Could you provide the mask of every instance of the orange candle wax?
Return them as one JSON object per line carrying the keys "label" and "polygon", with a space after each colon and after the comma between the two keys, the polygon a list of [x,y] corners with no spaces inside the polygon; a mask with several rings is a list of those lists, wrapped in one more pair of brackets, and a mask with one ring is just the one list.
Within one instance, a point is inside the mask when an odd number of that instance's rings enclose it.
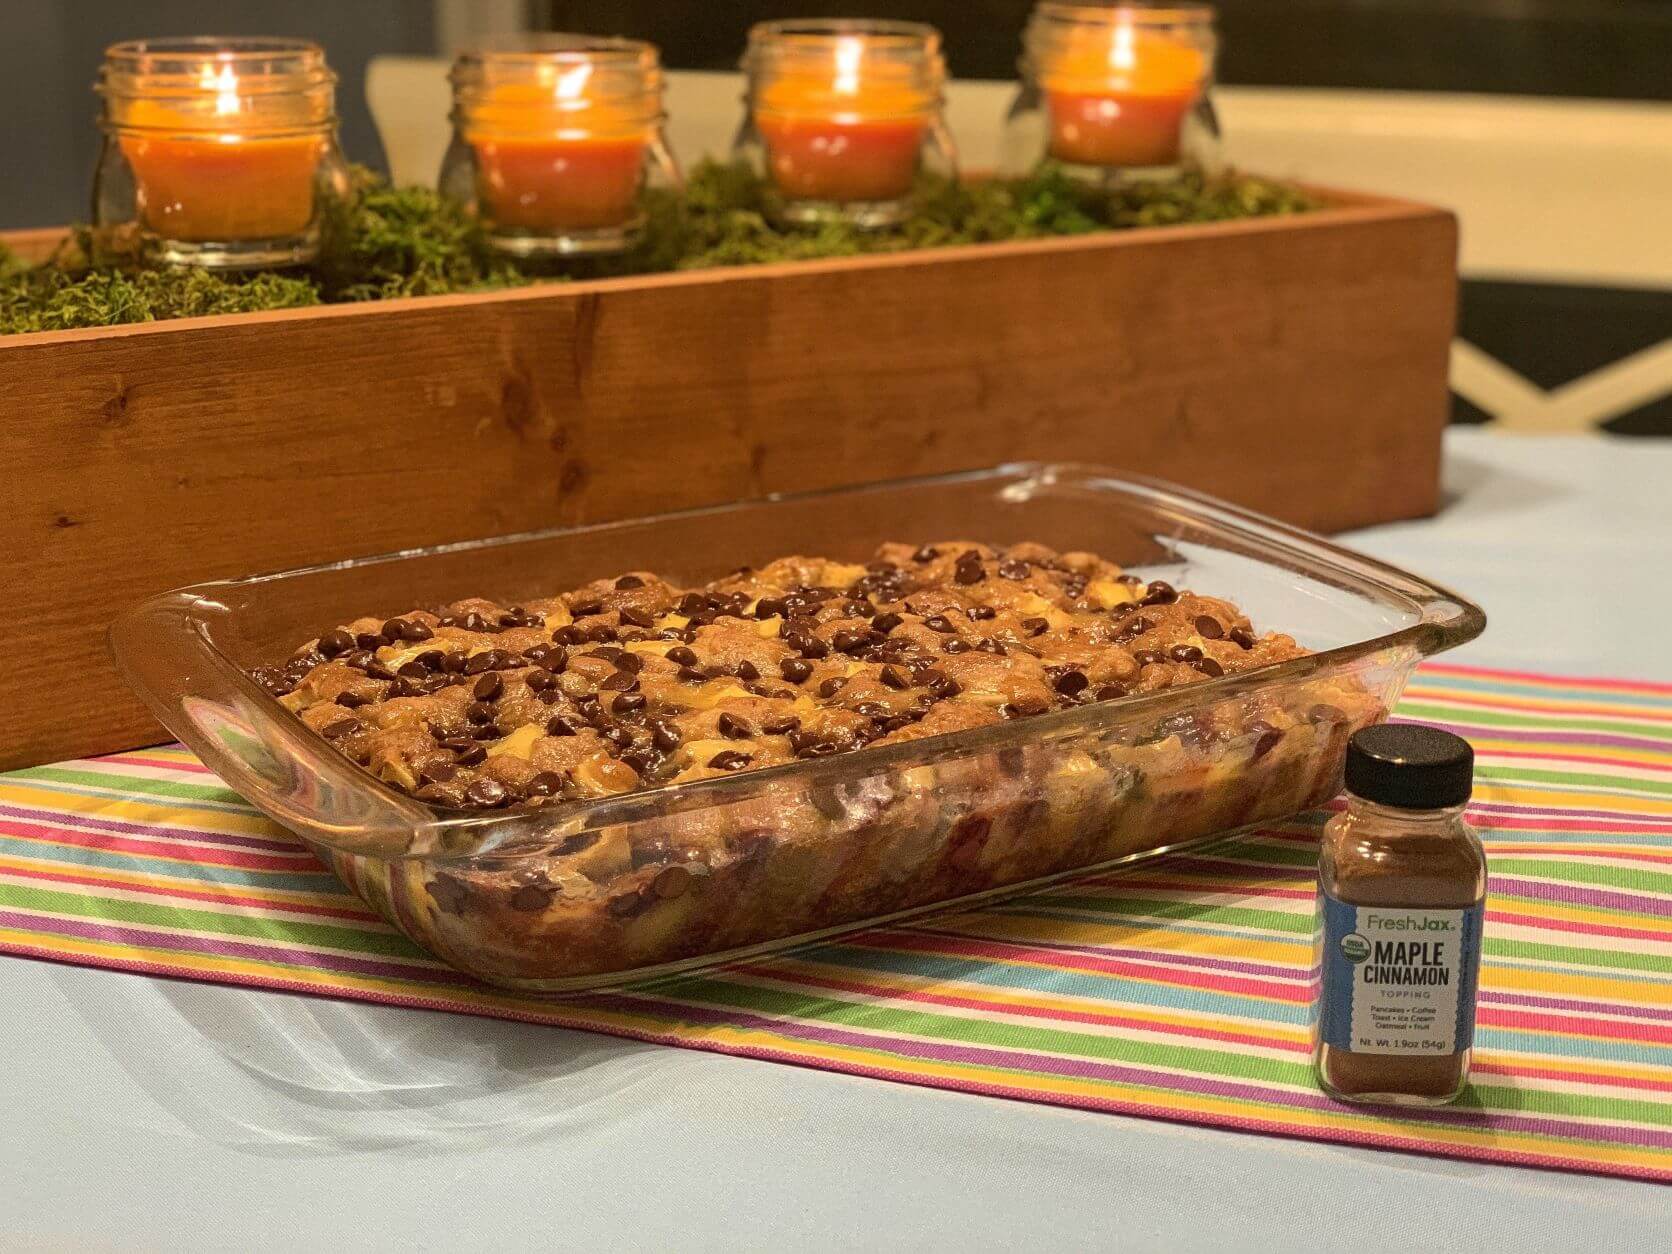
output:
{"label": "orange candle wax", "polygon": [[135,175],[137,202],[145,227],[166,238],[192,242],[283,238],[304,233],[314,215],[314,178],[325,147],[318,138],[254,139],[230,135],[220,139],[122,137],[121,148]]}
{"label": "orange candle wax", "polygon": [[1069,163],[1114,167],[1162,166],[1178,162],[1183,124],[1205,89],[1206,59],[1200,50],[1163,34],[1118,25],[1105,47],[1080,46],[1040,69],[1049,126],[1049,152],[1052,157]]}
{"label": "orange candle wax", "polygon": [[624,225],[634,217],[651,133],[642,120],[602,104],[589,104],[580,97],[586,74],[573,70],[559,75],[552,90],[528,83],[498,84],[473,114],[466,136],[476,156],[478,188],[485,216],[497,226],[546,232],[598,229]]}
{"label": "orange candle wax", "polygon": [[864,47],[857,36],[837,41],[833,77],[795,76],[772,79],[760,89],[754,104],[754,122],[766,148],[768,168],[779,191],[788,198],[842,203],[897,200],[911,191],[929,121],[923,92],[885,76],[880,66],[863,78],[858,68]]}
{"label": "orange candle wax", "polygon": [[204,66],[203,88],[214,100],[213,111],[186,112],[155,101],[137,101],[124,112],[119,146],[134,175],[137,206],[144,226],[165,238],[191,242],[276,239],[302,234],[314,218],[315,177],[328,143],[318,134],[286,134],[270,120],[256,126],[244,112],[238,78],[230,66]]}

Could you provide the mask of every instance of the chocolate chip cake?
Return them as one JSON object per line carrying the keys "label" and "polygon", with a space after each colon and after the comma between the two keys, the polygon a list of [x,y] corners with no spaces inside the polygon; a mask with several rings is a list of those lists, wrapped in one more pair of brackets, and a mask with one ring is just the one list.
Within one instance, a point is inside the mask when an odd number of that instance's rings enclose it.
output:
{"label": "chocolate chip cake", "polygon": [[551,810],[552,824],[539,847],[442,866],[329,854],[348,881],[423,944],[489,980],[544,987],[580,975],[653,964],[824,928],[1095,863],[1297,810],[1332,795],[1346,735],[1381,715],[1380,703],[1359,688],[1300,686],[1284,698],[1234,699],[1176,710],[1139,734],[1122,724],[1103,738],[1012,735],[985,752],[938,759],[926,745],[922,764],[798,774],[737,801],[599,829],[563,804],[897,745],[1194,684],[1301,656],[1291,636],[1260,631],[1230,602],[1136,577],[1092,553],[962,542],[883,545],[867,565],[793,555],[692,588],[641,570],[513,606],[478,599],[337,625],[256,680],[337,750],[391,785],[437,807],[464,811]]}

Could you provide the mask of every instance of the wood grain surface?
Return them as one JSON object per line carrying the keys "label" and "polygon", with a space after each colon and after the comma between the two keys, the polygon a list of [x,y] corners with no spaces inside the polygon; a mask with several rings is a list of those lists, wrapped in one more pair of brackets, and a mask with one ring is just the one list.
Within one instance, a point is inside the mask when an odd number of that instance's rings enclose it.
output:
{"label": "wood grain surface", "polygon": [[103,641],[108,623],[142,596],[191,582],[479,536],[1029,458],[1090,461],[1167,478],[1326,531],[1434,510],[1455,300],[1455,220],[1441,210],[1361,198],[1305,216],[823,262],[681,274],[0,339],[0,542],[13,608],[0,622],[1,768],[153,743],[161,733],[112,670]]}

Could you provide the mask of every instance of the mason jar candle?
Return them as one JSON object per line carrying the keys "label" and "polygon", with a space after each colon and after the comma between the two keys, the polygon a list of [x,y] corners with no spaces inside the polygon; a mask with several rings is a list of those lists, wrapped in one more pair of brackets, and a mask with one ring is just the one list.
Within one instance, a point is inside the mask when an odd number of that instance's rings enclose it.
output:
{"label": "mason jar candle", "polygon": [[649,187],[678,187],[682,178],[664,135],[663,76],[656,47],[639,41],[558,34],[465,51],[452,67],[454,137],[441,173],[441,193],[470,209],[481,219],[493,248],[522,258],[615,252],[631,245],[644,222],[643,197]]}
{"label": "mason jar candle", "polygon": [[94,183],[93,216],[97,227],[136,226],[165,262],[221,269],[282,266],[310,262],[318,253],[323,209],[330,195],[347,195],[347,171],[336,143],[335,79],[318,44],[293,39],[200,37],[130,41],[107,48],[96,89],[103,102],[100,123],[104,138]]}
{"label": "mason jar candle", "polygon": [[920,23],[861,20],[796,20],[760,23],[751,29],[742,67],[746,76],[745,116],[735,147],[735,155],[752,163],[768,181],[773,217],[790,224],[817,223],[836,218],[864,227],[889,226],[905,217],[915,177],[924,168],[953,174],[956,159],[942,116],[945,69],[939,32]]}
{"label": "mason jar candle", "polygon": [[1217,44],[1213,9],[1208,5],[1080,4],[1043,0],[1035,6],[1023,36],[1022,83],[1007,124],[1004,165],[1009,173],[1023,173],[1048,158],[1078,173],[1096,176],[1171,173],[1185,163],[1211,160],[1216,129],[1209,102]]}

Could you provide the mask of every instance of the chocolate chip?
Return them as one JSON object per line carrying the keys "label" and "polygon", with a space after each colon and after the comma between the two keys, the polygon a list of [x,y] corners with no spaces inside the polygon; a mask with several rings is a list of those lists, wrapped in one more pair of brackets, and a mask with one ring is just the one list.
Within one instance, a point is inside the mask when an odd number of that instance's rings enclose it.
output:
{"label": "chocolate chip", "polygon": [[1337,707],[1329,704],[1315,704],[1307,712],[1306,717],[1308,721],[1314,724],[1330,724],[1346,722],[1346,714]]}
{"label": "chocolate chip", "polygon": [[1008,560],[1001,563],[998,567],[997,572],[1001,577],[1015,581],[1026,580],[1031,573],[1031,566],[1026,561],[1016,560]]}
{"label": "chocolate chip", "polygon": [[838,651],[850,654],[857,654],[871,643],[871,632],[867,629],[845,629],[836,632],[832,639],[832,645]]}
{"label": "chocolate chip", "polygon": [[380,633],[361,632],[353,636],[356,647],[363,650],[374,650],[387,643]]}
{"label": "chocolate chip", "polygon": [[1210,677],[1218,677],[1224,674],[1223,667],[1214,659],[1205,657],[1192,663],[1195,669]]}
{"label": "chocolate chip", "polygon": [[942,634],[952,634],[956,632],[954,625],[942,614],[935,614],[924,619],[923,625],[932,631]]}
{"label": "chocolate chip", "polygon": [[461,674],[465,672],[470,656],[462,652],[455,651],[446,653],[440,663],[440,668],[443,673],[454,674]]}
{"label": "chocolate chip", "polygon": [[635,690],[638,686],[639,681],[635,676],[627,672],[618,670],[605,678],[599,685],[600,691],[617,692],[627,692]]}
{"label": "chocolate chip", "polygon": [[810,663],[800,658],[783,658],[780,663],[780,672],[783,679],[789,682],[799,684],[805,681],[811,675],[812,667]]}
{"label": "chocolate chip", "polygon": [[504,785],[490,778],[479,778],[471,783],[464,792],[465,801],[484,808],[493,808],[504,804],[509,798],[509,794]]}
{"label": "chocolate chip", "polygon": [[1162,664],[1166,659],[1162,653],[1152,650],[1137,650],[1132,655],[1134,662],[1141,667],[1149,665]]}
{"label": "chocolate chip", "polygon": [[443,746],[453,750],[458,764],[462,766],[473,766],[486,759],[486,751],[483,746],[468,740],[455,738],[443,742]]}
{"label": "chocolate chip", "polygon": [[1178,595],[1175,589],[1168,583],[1159,580],[1148,583],[1144,596],[1140,599],[1140,603],[1146,605],[1167,604],[1177,600]]}
{"label": "chocolate chip", "polygon": [[348,718],[335,721],[322,728],[320,735],[327,739],[336,739],[354,733],[362,727],[358,719]]}
{"label": "chocolate chip", "polygon": [[474,724],[484,725],[492,723],[496,717],[496,712],[491,704],[478,701],[468,706],[465,712],[467,719]]}
{"label": "chocolate chip", "polygon": [[688,891],[693,879],[690,871],[681,865],[670,865],[657,873],[650,885],[654,893],[660,899],[672,899],[682,896]]}
{"label": "chocolate chip", "polygon": [[884,685],[897,690],[901,690],[911,687],[911,682],[898,670],[892,666],[884,666],[879,677]]}
{"label": "chocolate chip", "polygon": [[959,654],[970,651],[974,648],[972,643],[961,638],[955,638],[943,642],[942,651],[947,654]]}
{"label": "chocolate chip", "polygon": [[900,613],[890,612],[877,616],[872,622],[872,629],[886,635],[902,624],[904,620]]}
{"label": "chocolate chip", "polygon": [[1168,655],[1172,660],[1180,662],[1194,662],[1199,661],[1205,656],[1199,647],[1186,644],[1178,644],[1168,650]]}
{"label": "chocolate chip", "polygon": [[717,726],[721,735],[728,738],[737,739],[743,739],[752,736],[753,730],[748,722],[728,712],[722,712],[718,717]]}
{"label": "chocolate chip", "polygon": [[1000,707],[1000,714],[1007,718],[1029,717],[1044,713],[1049,707],[1044,699],[1036,695],[1026,694]]}
{"label": "chocolate chip", "polygon": [[641,693],[637,692],[622,692],[611,702],[611,709],[618,714],[632,713],[645,708],[648,699]]}
{"label": "chocolate chip", "polygon": [[370,703],[370,698],[355,693],[351,691],[345,691],[338,694],[335,700],[336,704],[345,708],[353,709]]}
{"label": "chocolate chip", "polygon": [[504,693],[504,681],[498,673],[492,672],[486,672],[479,677],[472,689],[473,696],[480,702],[491,702],[496,700]]}
{"label": "chocolate chip", "polygon": [[575,726],[567,719],[560,714],[549,719],[546,724],[546,733],[557,738],[577,735]]}
{"label": "chocolate chip", "polygon": [[975,643],[976,650],[985,652],[999,656],[1006,656],[1007,652],[1004,646],[996,640],[988,638],[983,638]]}
{"label": "chocolate chip", "polygon": [[520,912],[538,912],[544,910],[551,902],[556,894],[556,889],[534,885],[526,885],[519,888],[509,896],[508,903],[511,908]]}
{"label": "chocolate chip", "polygon": [[1117,699],[1128,695],[1128,689],[1124,684],[1117,682],[1112,682],[1099,687],[1094,694],[1096,700],[1103,701]]}
{"label": "chocolate chip", "polygon": [[328,659],[352,651],[355,647],[355,638],[345,630],[339,628],[328,632],[319,639],[316,647],[321,654]]}
{"label": "chocolate chip", "polygon": [[938,549],[929,545],[923,545],[912,553],[912,560],[920,565],[934,560],[938,555]]}
{"label": "chocolate chip", "polygon": [[1050,627],[1049,621],[1041,617],[1031,617],[1023,620],[1020,625],[1024,633],[1032,638],[1045,633]]}
{"label": "chocolate chip", "polygon": [[848,682],[845,677],[835,676],[822,681],[817,690],[819,696],[827,699],[833,697]]}
{"label": "chocolate chip", "polygon": [[406,620],[398,618],[386,620],[382,625],[381,630],[384,639],[392,643],[403,639]]}
{"label": "chocolate chip", "polygon": [[990,620],[996,617],[997,612],[994,607],[983,605],[978,605],[967,610],[967,617],[972,621],[983,621]]}
{"label": "chocolate chip", "polygon": [[681,734],[676,725],[666,720],[651,720],[650,727],[653,746],[664,752],[670,752],[681,744]]}
{"label": "chocolate chip", "polygon": [[628,918],[643,912],[651,904],[652,896],[636,888],[621,895],[610,898],[607,907],[611,915],[618,918]]}
{"label": "chocolate chip", "polygon": [[429,783],[445,783],[456,777],[458,773],[458,767],[445,761],[433,761],[423,766],[420,771],[420,778]]}
{"label": "chocolate chip", "polygon": [[1238,626],[1232,628],[1228,633],[1228,639],[1245,650],[1254,648],[1257,640],[1250,631],[1242,627]]}
{"label": "chocolate chip", "polygon": [[953,578],[956,583],[962,585],[972,585],[982,582],[985,577],[985,572],[979,560],[967,561],[961,558],[954,568]]}
{"label": "chocolate chip", "polygon": [[709,678],[700,670],[691,666],[682,666],[676,671],[678,678],[687,682],[701,682]]}
{"label": "chocolate chip", "polygon": [[434,879],[426,885],[427,891],[439,909],[446,913],[461,915],[471,893],[464,883],[453,876],[439,872]]}
{"label": "chocolate chip", "polygon": [[549,672],[542,669],[533,669],[525,677],[525,683],[528,688],[538,694],[556,687],[557,683],[556,677]]}
{"label": "chocolate chip", "polygon": [[619,610],[618,617],[621,625],[639,628],[650,628],[654,626],[655,620],[653,616],[646,611],[630,607]]}
{"label": "chocolate chip", "polygon": [[523,657],[552,673],[559,673],[567,666],[568,652],[564,647],[553,643],[541,642],[523,651]]}
{"label": "chocolate chip", "polygon": [[374,658],[365,665],[364,671],[369,677],[386,680],[391,680],[395,678],[394,672],[382,662]]}
{"label": "chocolate chip", "polygon": [[1197,634],[1206,639],[1219,639],[1224,635],[1224,629],[1218,620],[1209,615],[1200,615],[1195,619],[1194,624]]}
{"label": "chocolate chip", "polygon": [[636,575],[626,574],[616,579],[614,586],[619,590],[630,590],[645,586],[645,581]]}
{"label": "chocolate chip", "polygon": [[792,715],[774,717],[764,722],[762,726],[763,733],[771,735],[784,735],[796,731],[800,726],[800,719]]}
{"label": "chocolate chip", "polygon": [[1133,639],[1153,629],[1156,623],[1146,617],[1140,615],[1122,625],[1116,637],[1117,641],[1124,643]]}
{"label": "chocolate chip", "polygon": [[746,682],[754,682],[760,678],[760,673],[757,667],[751,662],[746,659],[737,664],[736,676]]}
{"label": "chocolate chip", "polygon": [[672,648],[668,650],[668,661],[677,663],[681,666],[695,666],[697,662],[696,650],[688,648],[681,644],[677,644]]}
{"label": "chocolate chip", "polygon": [[496,660],[494,651],[488,650],[470,655],[465,664],[463,673],[474,676],[495,669]]}
{"label": "chocolate chip", "polygon": [[944,676],[928,683],[929,690],[935,699],[942,700],[957,696],[963,691],[962,686],[952,679]]}
{"label": "chocolate chip", "polygon": [[382,695],[389,700],[408,698],[423,695],[423,689],[411,678],[404,676],[398,676],[389,686]]}
{"label": "chocolate chip", "polygon": [[570,610],[573,617],[578,618],[597,614],[603,611],[603,602],[595,598],[586,598],[571,605]]}
{"label": "chocolate chip", "polygon": [[707,765],[713,768],[730,771],[740,770],[752,760],[750,755],[739,751],[731,750],[724,750],[717,754],[708,761]]}
{"label": "chocolate chip", "polygon": [[785,599],[765,597],[760,599],[756,604],[754,613],[757,620],[764,620],[775,617],[788,617],[788,607]]}
{"label": "chocolate chip", "polygon": [[823,640],[816,636],[809,635],[799,641],[791,644],[803,657],[812,660],[819,660],[828,656],[830,651],[829,645]]}
{"label": "chocolate chip", "polygon": [[577,645],[585,642],[588,634],[581,628],[573,624],[569,624],[558,628],[552,633],[552,641],[559,645],[570,646]]}
{"label": "chocolate chip", "polygon": [[805,730],[798,730],[790,735],[792,747],[800,758],[829,756],[840,752],[840,745],[815,733]]}
{"label": "chocolate chip", "polygon": [[1090,685],[1087,676],[1079,670],[1069,670],[1056,678],[1053,685],[1056,691],[1065,696],[1075,696]]}

